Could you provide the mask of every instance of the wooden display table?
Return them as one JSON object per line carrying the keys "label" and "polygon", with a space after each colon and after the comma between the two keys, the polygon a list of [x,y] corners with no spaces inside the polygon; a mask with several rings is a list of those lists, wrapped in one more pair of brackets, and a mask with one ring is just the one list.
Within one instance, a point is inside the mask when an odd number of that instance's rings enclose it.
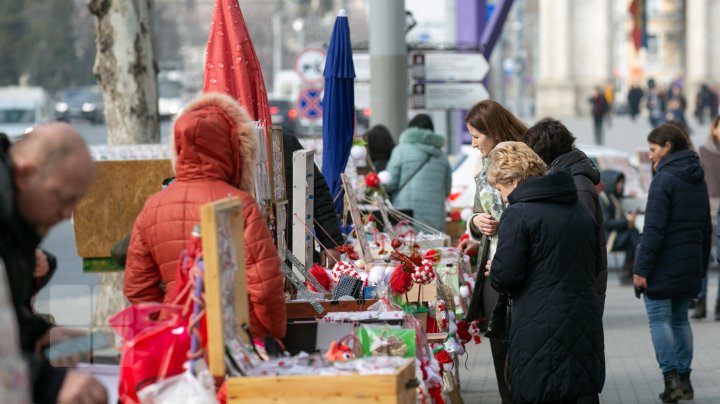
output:
{"label": "wooden display table", "polygon": [[[242,327],[249,323],[248,302],[247,298],[242,213],[242,206],[236,197],[201,206],[201,217],[206,313],[208,336],[208,368],[216,380],[227,380],[227,402],[235,404],[244,403],[334,403],[343,404],[372,402],[377,403],[411,404],[416,402],[416,388],[418,384],[415,374],[415,361],[409,358],[406,364],[391,374],[379,375],[358,374],[337,376],[305,375],[301,376],[243,377],[226,377],[225,354],[225,341],[243,334]],[[313,318],[317,314],[307,302],[289,303],[288,307],[292,314]],[[334,307],[333,303],[327,302],[327,308],[348,311],[363,310],[374,302],[368,301],[358,305],[356,301],[340,302]],[[228,273],[234,273],[235,279],[229,282],[225,280]]]}

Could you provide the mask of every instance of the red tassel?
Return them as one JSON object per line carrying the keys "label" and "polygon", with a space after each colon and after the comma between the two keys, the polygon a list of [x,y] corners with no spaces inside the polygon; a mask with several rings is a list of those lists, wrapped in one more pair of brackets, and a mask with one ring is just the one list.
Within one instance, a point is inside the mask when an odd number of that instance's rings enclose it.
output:
{"label": "red tassel", "polygon": [[436,387],[430,388],[429,387],[428,392],[434,404],[445,404],[444,400],[442,396],[442,389],[441,385]]}
{"label": "red tassel", "polygon": [[475,335],[473,338],[474,343],[476,344],[480,344],[481,342],[481,337],[479,335]]}
{"label": "red tassel", "polygon": [[448,352],[444,349],[442,349],[437,352],[434,355],[436,359],[441,366],[441,368],[443,364],[452,363],[454,362],[452,358]]}
{"label": "red tassel", "polygon": [[226,404],[227,400],[227,387],[226,382],[223,382],[223,383],[216,395],[216,398],[220,404]]}
{"label": "red tassel", "polygon": [[[315,263],[309,271],[326,291],[331,291],[331,280],[329,276],[324,268],[316,264]],[[307,286],[311,291],[316,292],[313,286],[309,284]]]}
{"label": "red tassel", "polygon": [[470,324],[464,320],[460,320],[462,321],[457,322],[457,335],[459,338],[461,343],[464,345],[472,339],[472,335],[469,331]]}
{"label": "red tassel", "polygon": [[391,289],[396,293],[401,294],[407,293],[411,289],[413,284],[412,277],[410,273],[404,271],[402,265],[398,265],[398,266],[391,275],[390,284]]}

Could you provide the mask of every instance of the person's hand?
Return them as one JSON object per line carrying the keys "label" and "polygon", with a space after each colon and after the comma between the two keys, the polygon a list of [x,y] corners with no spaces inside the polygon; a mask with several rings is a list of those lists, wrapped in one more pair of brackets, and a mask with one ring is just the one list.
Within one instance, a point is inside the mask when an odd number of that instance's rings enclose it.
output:
{"label": "person's hand", "polygon": [[634,275],[633,276],[633,283],[636,288],[641,289],[646,289],[647,287],[647,278],[636,274]]}
{"label": "person's hand", "polygon": [[477,254],[479,247],[480,243],[474,240],[468,238],[463,240],[458,244],[457,249],[463,254],[468,255],[472,255]]}
{"label": "person's hand", "polygon": [[320,255],[321,257],[321,262],[322,264],[326,264],[326,263],[331,266],[340,261],[341,255],[336,249],[326,249],[328,250],[323,250]]}
{"label": "person's hand", "polygon": [[105,387],[96,379],[92,375],[73,370],[67,373],[58,394],[57,403],[102,404],[108,403],[108,396]]}
{"label": "person's hand", "polygon": [[484,275],[487,277],[489,277],[491,269],[492,263],[492,259],[488,259],[486,263]]}
{"label": "person's hand", "polygon": [[[47,347],[69,338],[78,337],[87,334],[87,332],[82,330],[78,330],[62,327],[52,327],[47,330],[45,334],[36,341],[35,348],[36,355],[42,357],[42,351]],[[75,354],[61,357],[51,362],[52,365],[58,367],[74,367],[81,361],[90,359],[91,352],[83,354]]]}
{"label": "person's hand", "polygon": [[33,273],[33,277],[38,278],[45,276],[49,271],[49,265],[47,257],[44,252],[40,248],[36,248],[35,252],[36,258],[36,265]]}
{"label": "person's hand", "polygon": [[481,213],[474,216],[472,220],[474,225],[481,231],[481,233],[487,236],[492,236],[497,233],[498,221],[493,219],[489,214],[485,213]]}
{"label": "person's hand", "polygon": [[630,212],[627,214],[628,228],[630,229],[635,228],[635,223],[637,215],[637,213],[633,211],[634,212]]}

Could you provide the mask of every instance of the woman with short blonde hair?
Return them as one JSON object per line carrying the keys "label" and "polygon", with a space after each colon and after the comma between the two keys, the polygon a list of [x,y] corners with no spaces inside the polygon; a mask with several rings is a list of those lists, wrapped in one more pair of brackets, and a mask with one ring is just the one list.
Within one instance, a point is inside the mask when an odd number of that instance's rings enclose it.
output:
{"label": "woman with short blonde hair", "polygon": [[492,185],[501,184],[509,185],[513,182],[521,182],[531,176],[543,176],[546,172],[546,166],[542,159],[528,146],[522,142],[509,141],[498,144],[490,153],[490,165],[488,171],[488,177],[489,181]]}
{"label": "woman with short blonde hair", "polygon": [[518,142],[504,142],[497,145],[490,154],[488,173],[489,181],[497,188],[508,205],[499,221],[498,246],[491,263],[490,284],[500,293],[507,293],[512,300],[511,322],[508,334],[508,359],[510,391],[513,403],[577,403],[580,397],[595,396],[603,389],[605,369],[602,324],[597,304],[595,277],[601,265],[597,224],[587,207],[579,200],[571,171],[563,170],[545,175],[545,163],[526,144]]}

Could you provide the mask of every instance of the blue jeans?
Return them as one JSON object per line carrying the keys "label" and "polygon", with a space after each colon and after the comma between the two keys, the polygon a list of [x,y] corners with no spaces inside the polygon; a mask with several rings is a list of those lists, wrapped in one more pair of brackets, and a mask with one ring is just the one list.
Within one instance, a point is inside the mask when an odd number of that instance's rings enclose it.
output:
{"label": "blue jeans", "polygon": [[681,373],[686,373],[690,371],[693,354],[693,337],[691,328],[688,318],[688,310],[691,298],[663,299],[650,299],[645,296],[645,303],[649,321],[651,337],[659,366],[663,373],[674,371]]}

